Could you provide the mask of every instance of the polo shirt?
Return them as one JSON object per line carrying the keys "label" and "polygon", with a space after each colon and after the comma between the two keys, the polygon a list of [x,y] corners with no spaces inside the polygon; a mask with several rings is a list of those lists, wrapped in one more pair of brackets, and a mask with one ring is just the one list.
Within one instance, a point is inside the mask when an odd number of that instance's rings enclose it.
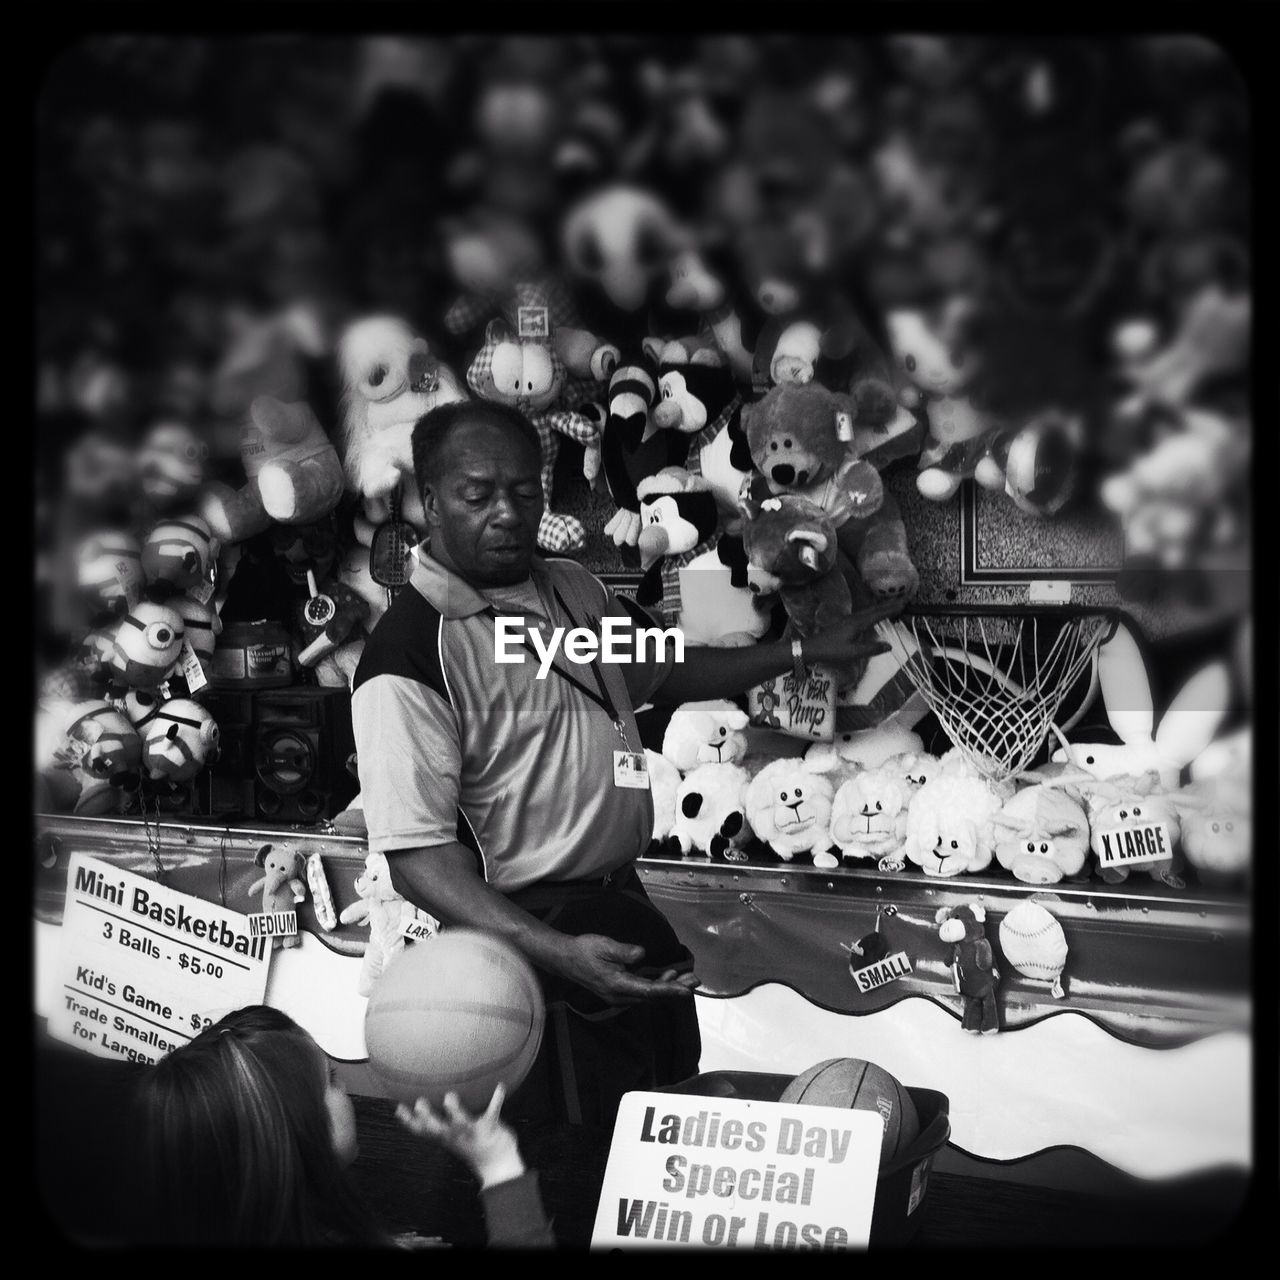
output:
{"label": "polo shirt", "polygon": [[[538,680],[538,659],[512,643],[525,657],[523,664],[496,663],[494,618],[485,595],[423,552],[410,582],[378,621],[366,644],[353,680],[352,715],[369,850],[386,853],[459,841],[473,850],[487,883],[507,893],[536,882],[599,877],[634,860],[648,846],[654,813],[650,791],[614,786],[614,752],[624,744],[607,710],[551,671]],[[628,609],[600,580],[574,561],[534,557],[530,574],[553,625],[588,627],[597,633],[606,614],[629,623],[628,646],[634,655],[636,628],[659,624]],[[666,679],[674,654],[657,655],[650,643],[641,662],[595,664],[622,722],[631,751],[642,750],[634,713]],[[560,649],[554,664],[598,695],[591,667],[569,662]]]}

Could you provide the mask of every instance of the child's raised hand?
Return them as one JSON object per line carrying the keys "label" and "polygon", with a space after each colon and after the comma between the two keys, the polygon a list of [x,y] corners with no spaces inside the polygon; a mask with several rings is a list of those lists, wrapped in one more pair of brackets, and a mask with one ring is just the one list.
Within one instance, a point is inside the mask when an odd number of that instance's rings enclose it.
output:
{"label": "child's raised hand", "polygon": [[485,1187],[519,1177],[525,1170],[514,1133],[499,1115],[505,1098],[505,1088],[500,1082],[496,1087],[486,1110],[478,1116],[471,1116],[463,1108],[455,1092],[445,1096],[441,1110],[435,1110],[426,1098],[419,1098],[412,1109],[401,1103],[396,1110],[397,1119],[416,1135],[436,1140],[461,1159],[474,1171]]}

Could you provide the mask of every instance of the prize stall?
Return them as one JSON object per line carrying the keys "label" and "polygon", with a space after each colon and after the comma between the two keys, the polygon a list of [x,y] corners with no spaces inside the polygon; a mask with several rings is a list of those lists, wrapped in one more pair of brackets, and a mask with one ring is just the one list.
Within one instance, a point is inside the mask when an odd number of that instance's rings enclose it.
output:
{"label": "prize stall", "polygon": [[[1252,697],[1247,108],[1228,57],[1205,41],[916,39],[705,38],[693,51],[639,38],[457,38],[183,44],[189,81],[215,97],[220,67],[281,108],[249,135],[173,109],[186,89],[159,76],[153,120],[126,120],[111,96],[164,63],[165,40],[88,40],[46,87],[47,251],[40,256],[33,991],[38,1030],[99,1057],[151,1063],[235,1007],[267,1002],[308,1030],[361,1100],[396,1096],[370,1061],[364,1019],[381,974],[406,951],[431,946],[439,923],[396,895],[366,844],[349,694],[364,643],[428,546],[410,441],[414,422],[434,407],[473,398],[521,409],[542,441],[541,555],[577,558],[658,630],[722,649],[786,640],[794,668],[734,698],[637,708],[655,817],[641,883],[695,958],[703,1088],[725,1105],[810,1099],[814,1064],[869,1062],[910,1093],[922,1123],[914,1146],[882,1173],[871,1243],[903,1241],[919,1229],[929,1177],[959,1199],[997,1183],[1156,1202],[1189,1185],[1226,1215],[1245,1193],[1252,1164]],[[609,1135],[555,1136],[546,1145],[591,1184],[546,1182],[576,1244],[589,1241]],[[873,627],[880,651],[841,669],[805,662],[805,641],[886,600],[902,607]],[[106,321],[67,264],[122,239],[93,282],[121,311]],[[105,96],[90,112],[69,86],[88,67]],[[1095,173],[1081,137],[1116,139]],[[125,305],[133,269],[144,305]]]}

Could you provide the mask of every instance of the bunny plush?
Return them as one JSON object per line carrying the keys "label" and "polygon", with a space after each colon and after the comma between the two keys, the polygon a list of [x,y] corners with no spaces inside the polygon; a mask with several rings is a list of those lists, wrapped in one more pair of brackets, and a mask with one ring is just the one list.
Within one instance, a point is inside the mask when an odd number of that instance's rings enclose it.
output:
{"label": "bunny plush", "polygon": [[1113,637],[1100,647],[1098,658],[1099,682],[1110,723],[1122,740],[1122,745],[1096,742],[1075,742],[1052,753],[1053,763],[1073,765],[1101,780],[1157,772],[1162,790],[1170,793],[1178,788],[1184,768],[1206,750],[1226,712],[1229,687],[1227,664],[1216,660],[1193,675],[1179,691],[1157,727],[1154,723],[1152,695],[1142,655],[1131,633],[1120,623]]}

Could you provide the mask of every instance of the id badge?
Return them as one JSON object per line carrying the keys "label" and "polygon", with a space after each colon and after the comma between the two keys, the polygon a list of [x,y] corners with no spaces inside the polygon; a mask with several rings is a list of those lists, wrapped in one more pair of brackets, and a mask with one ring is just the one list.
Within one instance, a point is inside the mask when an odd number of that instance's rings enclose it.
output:
{"label": "id badge", "polygon": [[615,750],[613,754],[614,764],[614,786],[648,790],[650,786],[646,757],[643,752],[631,752]]}

